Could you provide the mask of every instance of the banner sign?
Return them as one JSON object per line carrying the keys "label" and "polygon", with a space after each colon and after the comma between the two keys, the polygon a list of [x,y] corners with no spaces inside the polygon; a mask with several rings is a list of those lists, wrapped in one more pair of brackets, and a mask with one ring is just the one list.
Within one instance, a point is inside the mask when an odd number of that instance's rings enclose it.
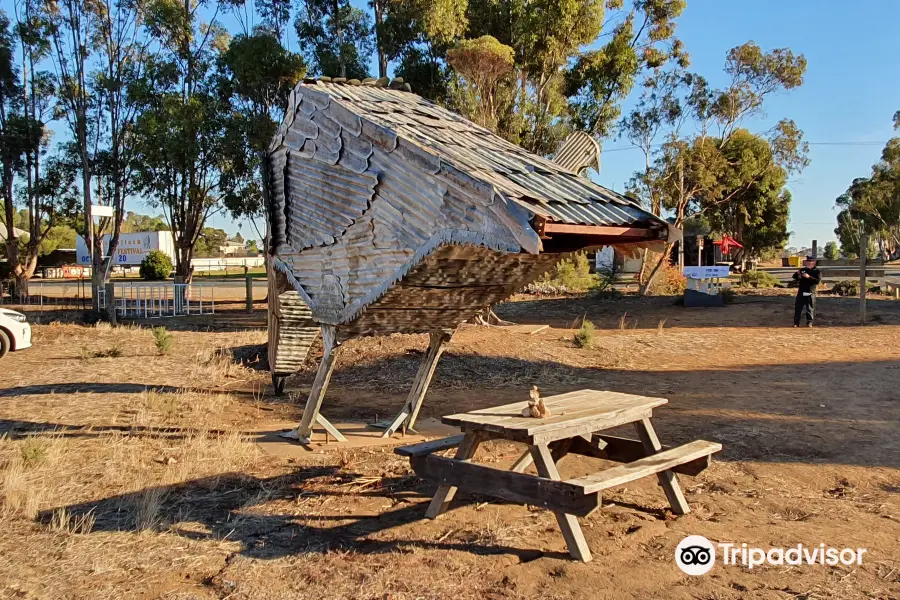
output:
{"label": "banner sign", "polygon": [[[167,254],[174,260],[174,245],[171,232],[166,231],[158,232],[127,233],[120,234],[118,246],[112,262],[113,265],[131,266],[140,264],[150,251],[159,250]],[[91,264],[90,253],[84,240],[81,236],[77,236],[76,247],[78,262],[83,265]],[[104,256],[108,252],[111,235],[104,235],[103,240]]]}
{"label": "banner sign", "polygon": [[730,267],[726,265],[721,266],[685,266],[683,272],[685,277],[692,279],[728,278],[730,274]]}

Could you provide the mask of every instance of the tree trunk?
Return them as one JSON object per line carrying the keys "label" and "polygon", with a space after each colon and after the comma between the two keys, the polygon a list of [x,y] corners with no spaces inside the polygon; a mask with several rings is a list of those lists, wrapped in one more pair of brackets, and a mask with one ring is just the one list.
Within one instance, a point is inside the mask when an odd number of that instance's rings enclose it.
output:
{"label": "tree trunk", "polygon": [[642,283],[639,289],[639,295],[643,296],[648,295],[652,282],[662,266],[669,258],[673,244],[667,243],[664,251],[644,283]]}
{"label": "tree trunk", "polygon": [[384,16],[385,0],[373,0],[372,4],[374,11],[375,22],[376,44],[378,59],[379,78],[387,77],[387,70],[388,62],[383,45],[381,30],[383,23]]}

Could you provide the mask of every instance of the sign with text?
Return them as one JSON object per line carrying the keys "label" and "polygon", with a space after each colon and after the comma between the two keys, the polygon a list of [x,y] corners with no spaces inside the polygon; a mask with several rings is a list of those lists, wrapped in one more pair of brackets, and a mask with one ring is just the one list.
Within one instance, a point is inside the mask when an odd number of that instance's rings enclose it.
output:
{"label": "sign with text", "polygon": [[720,266],[685,266],[683,272],[685,277],[692,279],[728,278],[730,274],[730,267],[726,265]]}
{"label": "sign with text", "polygon": [[[159,250],[167,254],[174,260],[174,245],[171,232],[166,231],[150,232],[120,234],[118,246],[112,262],[113,265],[131,266],[139,265],[151,250]],[[86,265],[91,264],[90,253],[84,240],[81,236],[77,236],[76,243],[77,258],[80,264]],[[104,255],[108,253],[111,235],[104,235],[103,240]]]}

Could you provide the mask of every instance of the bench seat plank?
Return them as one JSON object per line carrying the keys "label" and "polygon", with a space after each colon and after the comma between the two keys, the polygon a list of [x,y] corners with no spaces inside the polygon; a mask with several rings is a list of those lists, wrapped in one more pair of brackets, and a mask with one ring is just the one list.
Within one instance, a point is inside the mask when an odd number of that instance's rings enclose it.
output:
{"label": "bench seat plank", "polygon": [[421,456],[457,447],[461,444],[465,436],[460,434],[445,438],[428,441],[416,444],[397,447],[394,449],[394,453],[405,457]]}
{"label": "bench seat plank", "polygon": [[646,477],[658,473],[669,470],[676,466],[691,462],[721,450],[721,444],[700,440],[667,450],[593,474],[567,481],[567,483],[582,486],[586,493],[594,493]]}

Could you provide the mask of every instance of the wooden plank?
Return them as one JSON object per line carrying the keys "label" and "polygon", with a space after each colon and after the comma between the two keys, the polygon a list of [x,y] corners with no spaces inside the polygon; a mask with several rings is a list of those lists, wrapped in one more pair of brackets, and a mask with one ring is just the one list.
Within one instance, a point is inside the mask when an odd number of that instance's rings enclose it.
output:
{"label": "wooden plank", "polygon": [[395,448],[394,453],[405,457],[422,456],[456,447],[461,444],[465,436],[462,434],[444,438]]}
{"label": "wooden plank", "polygon": [[445,416],[441,419],[445,424],[458,426],[469,425],[497,431],[516,429],[524,430],[529,434],[548,430],[577,418],[602,416],[603,414],[635,408],[644,408],[651,409],[666,403],[667,399],[638,396],[614,392],[591,390],[579,390],[574,392],[543,398],[553,414],[549,419],[538,419],[522,416],[521,412],[528,404],[527,400],[505,405]]}
{"label": "wooden plank", "polygon": [[347,440],[335,426],[326,418],[320,413],[316,414],[316,422],[327,431],[330,435],[334,437],[336,441],[341,442],[346,442]]}
{"label": "wooden plank", "polygon": [[335,364],[340,347],[335,343],[335,327],[331,325],[323,325],[322,330],[324,346],[324,354],[318,369],[305,406],[303,416],[300,424],[295,431],[299,440],[303,443],[308,443],[312,432],[312,427],[320,410]]}
{"label": "wooden plank", "polygon": [[[441,483],[430,503],[425,516],[430,519],[434,519],[449,508],[449,506],[455,496],[457,490],[456,486],[449,483]],[[474,455],[481,441],[481,437],[476,433],[466,433],[455,454],[455,460],[462,462],[470,460]],[[411,457],[410,462],[415,471],[415,461],[419,461],[420,458]],[[427,456],[435,456],[432,454]]]}
{"label": "wooden plank", "polygon": [[[572,557],[583,562],[591,561],[592,557],[588,546],[576,517],[577,513],[567,510],[554,510],[557,521]],[[538,473],[543,477],[555,482],[560,481],[560,476],[550,450],[545,444],[531,446],[531,451]],[[588,496],[597,503],[597,508],[601,504],[599,492]]]}
{"label": "wooden plank", "polygon": [[[594,434],[590,441],[578,436],[573,438],[569,453],[625,463],[641,459],[646,456],[643,444],[638,440],[624,438],[602,434]],[[711,461],[710,456],[706,455],[693,461],[676,466],[671,469],[676,473],[691,476],[695,476],[710,466]],[[671,450],[673,446],[661,446],[662,451]]]}
{"label": "wooden plank", "polygon": [[597,492],[669,470],[678,465],[687,463],[721,450],[721,444],[700,440],[667,450],[593,474],[570,480],[571,483],[584,486],[586,493]]}
{"label": "wooden plank", "polygon": [[451,338],[451,334],[443,331],[431,332],[429,346],[423,358],[406,401],[398,416],[385,431],[382,437],[390,437],[400,427],[405,423],[408,428],[412,428],[415,423],[440,357],[444,351]]}
{"label": "wooden plank", "polygon": [[660,232],[651,229],[631,227],[601,226],[587,225],[577,225],[549,222],[544,223],[543,230],[544,233],[563,233],[593,236],[614,236],[634,238],[659,238]]}
{"label": "wooden plank", "polygon": [[[575,484],[499,469],[484,465],[429,454],[424,456],[415,456],[410,458],[411,466],[418,476],[441,483],[441,487],[451,487],[455,490],[457,486],[468,492],[482,494],[503,499],[522,504],[540,506],[581,516],[587,515],[599,506],[599,494],[585,494],[583,488]],[[439,499],[436,495],[432,505]]]}

